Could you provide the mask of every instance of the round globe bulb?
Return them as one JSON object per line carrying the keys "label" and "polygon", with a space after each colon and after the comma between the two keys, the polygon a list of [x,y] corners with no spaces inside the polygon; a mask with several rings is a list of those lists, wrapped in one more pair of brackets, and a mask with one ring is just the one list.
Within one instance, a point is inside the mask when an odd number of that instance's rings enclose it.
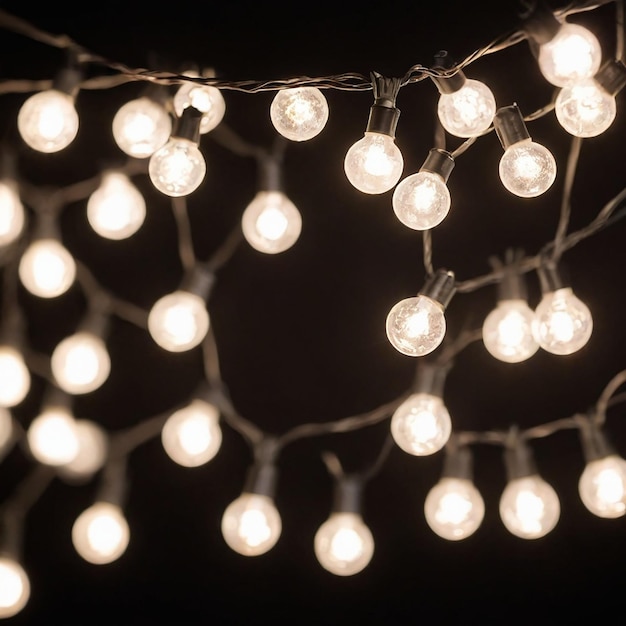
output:
{"label": "round globe bulb", "polygon": [[152,182],[157,189],[166,195],[173,197],[179,197],[188,195],[198,188],[206,176],[206,162],[197,145],[191,140],[180,138],[171,138],[165,145],[160,148],[149,158],[149,175]]}
{"label": "round globe bulb", "polygon": [[27,575],[21,565],[12,559],[7,557],[0,557],[0,618],[8,618],[17,614],[24,608],[28,601],[30,596],[30,583]]}
{"label": "round globe bulb", "polygon": [[[225,101],[219,89],[215,87],[192,82],[186,82],[179,87],[174,96],[173,101],[174,110],[179,118],[187,107],[192,106],[202,113],[199,130],[201,134],[205,134],[217,127],[224,117],[226,108]],[[186,72],[182,75],[193,77],[198,77],[198,74],[194,72]]]}
{"label": "round globe bulb", "polygon": [[102,468],[106,458],[108,447],[108,442],[106,434],[103,428],[93,421],[81,419],[75,421],[75,428],[78,439],[78,452],[74,459],[59,468],[61,474],[66,478],[72,480],[79,480],[90,477]]}
{"label": "round globe bulb", "polygon": [[319,88],[312,87],[297,87],[279,90],[272,101],[270,108],[270,119],[275,129],[283,136],[292,141],[307,141],[318,135],[326,125],[329,115],[329,108],[325,97]]}
{"label": "round globe bulb", "polygon": [[594,137],[601,134],[609,128],[615,119],[617,110],[615,97],[610,94],[592,78],[589,78],[566,86],[560,90],[555,103],[555,111],[558,122],[570,134],[580,137]]}
{"label": "round globe bulb", "polygon": [[8,346],[0,346],[0,406],[5,407],[13,407],[20,403],[26,396],[30,389],[31,383],[31,376],[22,356],[16,349]]}
{"label": "round globe bulb", "polygon": [[282,530],[282,521],[272,499],[264,495],[245,492],[227,506],[222,518],[221,528],[224,539],[231,549],[245,556],[256,556],[267,552],[275,545],[279,538]]}
{"label": "round globe bulb", "polygon": [[41,463],[52,466],[61,466],[71,463],[79,453],[80,444],[75,419],[66,409],[59,407],[52,407],[45,410],[34,419],[27,430],[27,441],[32,455]]}
{"label": "round globe bulb", "polygon": [[0,455],[5,451],[10,443],[13,439],[14,432],[13,419],[11,413],[4,407],[0,407]]}
{"label": "round globe bulb", "polygon": [[421,171],[405,178],[396,186],[392,198],[392,204],[394,212],[399,220],[406,226],[415,230],[428,230],[440,224],[449,212],[451,202],[449,189],[440,175],[427,171]]}
{"label": "round globe bulb", "polygon": [[472,79],[466,79],[464,85],[453,93],[440,95],[437,109],[439,120],[446,131],[455,136],[465,138],[478,136],[488,129],[492,122],[496,111],[496,102],[492,91],[482,82]]}
{"label": "round globe bulb", "polygon": [[76,550],[81,557],[92,564],[105,564],[115,561],[124,553],[128,545],[130,537],[130,532],[128,524],[120,508],[113,504],[106,502],[97,502],[79,515],[72,526],[72,541]]}
{"label": "round globe bulb", "polygon": [[319,527],[314,538],[314,549],[316,557],[322,567],[333,574],[341,576],[351,576],[361,571],[369,564],[374,552],[374,540],[371,532],[357,513],[335,512]]}
{"label": "round globe bulb", "polygon": [[30,244],[21,257],[18,269],[20,279],[25,288],[33,295],[44,298],[58,297],[68,291],[75,279],[76,273],[76,265],[72,255],[57,239],[39,239]]}
{"label": "round globe bulb", "polygon": [[611,455],[587,463],[580,477],[578,487],[581,499],[586,508],[594,515],[605,518],[615,518],[623,516],[626,512],[626,460],[616,455]]}
{"label": "round globe bulb", "polygon": [[17,240],[23,231],[25,222],[25,213],[24,208],[19,196],[16,184],[12,181],[8,180],[0,180],[0,247],[8,245]]}
{"label": "round globe bulb", "polygon": [[400,179],[404,165],[403,157],[392,136],[374,132],[366,132],[363,138],[352,145],[347,152],[344,161],[344,167],[345,173],[350,183],[361,192],[369,194],[381,194],[393,188]]}
{"label": "round globe bulb", "polygon": [[509,146],[504,152],[499,163],[499,176],[505,188],[515,195],[526,198],[539,196],[548,190],[556,179],[556,162],[553,155],[545,146],[532,141],[528,138]]}

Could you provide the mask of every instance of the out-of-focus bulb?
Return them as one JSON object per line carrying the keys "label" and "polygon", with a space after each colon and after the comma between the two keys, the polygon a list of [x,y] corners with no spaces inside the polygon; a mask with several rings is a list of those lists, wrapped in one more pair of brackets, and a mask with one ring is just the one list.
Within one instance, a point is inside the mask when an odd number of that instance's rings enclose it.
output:
{"label": "out-of-focus bulb", "polygon": [[222,443],[222,434],[219,424],[219,411],[215,406],[203,400],[195,399],[187,406],[173,413],[167,420],[163,427],[161,435],[162,444],[168,456],[178,464],[187,467],[196,467],[209,462],[217,453]]}
{"label": "out-of-focus bulb", "polygon": [[30,389],[31,383],[31,377],[28,369],[22,356],[16,349],[6,345],[0,347],[0,406],[5,407],[13,407],[20,403],[26,396]]}
{"label": "out-of-focus bulb", "polygon": [[198,188],[206,176],[206,162],[196,143],[188,139],[173,137],[165,145],[160,148],[149,158],[149,175],[152,182],[157,189],[166,195],[173,197],[179,197],[188,195]]}
{"label": "out-of-focus bulb", "polygon": [[25,288],[34,295],[44,298],[51,298],[59,296],[66,292],[74,282],[76,274],[76,264],[72,255],[57,239],[38,239],[29,245],[21,257],[18,269],[20,279]]}
{"label": "out-of-focus bulb", "polygon": [[151,308],[148,318],[148,330],[155,342],[164,349],[173,352],[180,352],[189,350],[199,345],[208,332],[210,321],[205,301],[197,295],[183,290],[177,290],[158,299]]}
{"label": "out-of-focus bulb", "polygon": [[273,125],[280,134],[292,141],[307,141],[318,135],[326,125],[329,115],[329,108],[325,97],[319,88],[312,87],[296,87],[279,90],[272,101],[270,108],[270,118]]}
{"label": "out-of-focus bulb", "polygon": [[45,153],[52,153],[60,151],[69,145],[75,138],[78,132],[79,120],[75,106],[74,99],[71,95],[55,89],[51,89],[31,95],[22,105],[18,113],[17,123],[19,132],[24,141],[34,150]]}
{"label": "out-of-focus bulb", "polygon": [[0,455],[4,452],[12,439],[14,434],[13,419],[11,413],[4,407],[0,407]]}
{"label": "out-of-focus bulb", "polygon": [[74,459],[60,468],[62,474],[71,479],[89,477],[102,468],[105,461],[108,447],[108,442],[106,434],[103,428],[96,423],[90,420],[81,419],[75,421],[75,428],[78,439],[78,452]]}
{"label": "out-of-focus bulb", "polygon": [[282,523],[280,515],[271,498],[264,495],[245,492],[227,506],[222,517],[221,528],[224,539],[231,549],[245,556],[256,556],[267,552],[275,545],[279,538],[282,530]]}
{"label": "out-of-focus bulb", "polygon": [[[226,108],[225,101],[219,89],[213,86],[196,83],[190,81],[182,84],[175,93],[173,100],[173,105],[176,113],[180,118],[185,108],[192,106],[203,114],[200,123],[200,133],[205,134],[217,127],[224,117]],[[199,77],[198,73],[189,71],[182,74],[191,77]]]}
{"label": "out-of-focus bulb", "polygon": [[626,512],[626,460],[614,453],[605,457],[588,462],[580,477],[578,487],[581,499],[586,508],[595,515],[605,518],[615,518],[623,516]]}
{"label": "out-of-focus bulb", "polygon": [[522,197],[536,197],[547,191],[556,179],[556,162],[553,155],[546,147],[527,138],[507,148],[501,158],[499,164],[499,176],[505,188],[515,195]]}
{"label": "out-of-focus bulb", "polygon": [[437,110],[439,119],[443,127],[451,134],[458,137],[467,138],[480,135],[491,125],[496,109],[495,98],[490,88],[482,82],[474,79],[466,79],[462,87],[454,92],[440,94]]}
{"label": "out-of-focus bulb", "polygon": [[80,445],[75,418],[66,409],[59,407],[52,407],[46,409],[33,420],[27,431],[27,439],[31,453],[41,463],[52,466],[61,466],[72,462],[78,456]]}
{"label": "out-of-focus bulb", "polygon": [[24,208],[19,196],[15,182],[7,179],[0,181],[0,246],[5,246],[15,241],[21,234],[23,230],[25,221],[25,213]]}
{"label": "out-of-focus bulb", "polygon": [[269,254],[279,253],[288,249],[296,242],[300,235],[302,227],[302,220],[300,212],[284,193],[280,191],[258,191],[254,198],[246,208],[242,216],[242,230],[245,238],[252,247],[261,252]]}
{"label": "out-of-focus bulb", "polygon": [[134,234],[141,226],[145,220],[146,212],[145,200],[140,192],[127,175],[120,172],[106,172],[103,176],[101,184],[89,197],[87,205],[87,217],[90,225],[97,234],[108,239],[119,240],[127,238]]}
{"label": "out-of-focus bulb", "polygon": [[166,143],[170,136],[172,128],[172,120],[166,109],[156,101],[148,97],[141,97],[127,102],[119,108],[113,119],[112,128],[114,139],[119,148],[127,154],[136,158],[147,158]]}
{"label": "out-of-focus bulb", "polygon": [[120,507],[108,502],[97,502],[79,515],[72,526],[72,542],[79,555],[88,562],[95,564],[105,564],[115,561],[124,553],[128,545],[130,537],[129,527]]}
{"label": "out-of-focus bulb", "polygon": [[359,514],[348,512],[335,512],[319,527],[314,538],[314,550],[317,559],[324,569],[336,575],[345,576],[353,575],[361,571],[369,564],[374,552],[374,540],[371,532]]}
{"label": "out-of-focus bulb", "polygon": [[21,565],[11,558],[5,557],[0,557],[0,618],[9,618],[19,613],[26,605],[30,596],[30,584],[29,579]]}

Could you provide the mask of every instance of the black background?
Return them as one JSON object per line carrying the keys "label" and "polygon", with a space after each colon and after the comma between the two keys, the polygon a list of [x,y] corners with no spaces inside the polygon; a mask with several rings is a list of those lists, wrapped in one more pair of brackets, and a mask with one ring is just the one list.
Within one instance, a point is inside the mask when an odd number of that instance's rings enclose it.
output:
{"label": "black background", "polygon": [[[97,481],[77,487],[56,478],[27,515],[23,561],[32,583],[31,601],[19,616],[6,621],[18,624],[450,624],[592,624],[621,614],[626,536],[625,521],[595,518],[580,502],[576,484],[584,465],[576,431],[562,431],[532,442],[540,472],[559,494],[562,510],[558,526],[545,538],[529,541],[512,536],[499,521],[497,500],[506,482],[500,446],[475,446],[475,481],[487,504],[480,530],[462,542],[448,542],[434,535],[424,520],[423,501],[441,471],[442,455],[416,458],[395,447],[366,490],[363,513],[377,543],[373,560],[363,572],[347,579],[328,574],[314,559],[313,535],[330,511],[332,483],[320,456],[331,449],[351,472],[369,466],[376,458],[388,432],[388,421],[350,433],[297,440],[281,453],[277,502],[284,530],[275,549],[250,559],[231,552],[220,535],[221,512],[240,492],[252,456],[242,437],[225,423],[222,449],[208,465],[193,469],[178,467],[166,456],[157,437],[132,452],[126,513],[131,529],[130,547],[116,563],[97,567],[82,561],[71,546],[70,531],[74,518],[91,503]],[[262,255],[243,243],[220,272],[208,305],[225,383],[239,412],[268,433],[280,434],[298,424],[329,421],[367,412],[404,394],[413,379],[416,361],[395,351],[384,336],[384,318],[393,304],[419,290],[424,278],[421,234],[400,225],[391,208],[391,193],[368,197],[351,187],[342,171],[345,150],[364,133],[372,92],[325,90],[330,106],[329,124],[316,139],[286,148],[285,191],[303,214],[303,231],[293,248],[278,255]],[[134,67],[169,70],[189,61],[214,70],[227,81],[329,76],[346,72],[402,76],[413,64],[431,65],[434,53],[443,48],[460,59],[516,26],[517,2],[333,4],[111,3],[56,3],[38,10],[15,1],[1,7],[50,33],[67,34],[90,51]],[[528,361],[514,366],[494,361],[478,341],[459,354],[446,384],[445,399],[456,431],[527,428],[586,411],[626,364],[623,305],[624,225],[619,221],[565,253],[563,262],[576,294],[591,308],[595,328],[590,343],[577,353],[563,358],[540,351]],[[555,185],[539,199],[520,199],[506,192],[496,174],[502,146],[491,133],[459,158],[449,181],[453,209],[433,234],[434,265],[453,270],[460,282],[490,271],[489,257],[516,246],[533,255],[555,235],[570,139],[551,113],[529,124],[531,137],[551,148],[560,169]],[[106,243],[87,228],[84,201],[68,205],[62,214],[63,241],[107,289],[143,309],[177,285],[181,275],[174,221],[168,200],[137,176],[149,208],[145,224],[132,239]],[[109,341],[113,371],[102,389],[76,399],[74,410],[113,431],[139,422],[182,402],[202,375],[200,350],[171,355],[157,348],[144,329],[116,319]],[[20,176],[35,185],[64,185],[96,175],[103,165],[121,157],[109,129],[114,112],[142,87],[131,83],[113,89],[82,91],[76,101],[82,124],[76,141],[63,153],[42,156],[20,148]],[[197,257],[208,259],[235,227],[256,189],[255,163],[212,140],[209,133],[200,142],[208,164],[207,178],[187,201]],[[572,197],[571,230],[585,226],[625,184],[623,141],[626,123],[620,94],[617,120],[604,135],[584,141]],[[474,62],[465,73],[490,84],[499,106],[517,103],[524,114],[549,103],[553,90],[541,76],[526,42]],[[427,79],[400,90],[397,142],[405,158],[404,176],[417,171],[433,143],[437,88]],[[20,293],[32,348],[44,356],[75,327],[84,303],[78,286],[51,303]],[[49,79],[62,62],[61,51],[5,31],[1,32],[0,78]],[[247,141],[267,148],[276,138],[267,113],[273,92],[252,94],[226,90],[226,124]],[[447,313],[450,335],[479,326],[494,304],[494,286],[453,298]],[[571,17],[595,30],[607,59],[615,51],[614,3]],[[0,496],[7,497],[34,465],[17,446],[0,465]],[[15,118],[26,93],[0,97],[2,137],[16,139]],[[619,405],[609,412],[607,426],[618,452],[626,454],[626,428]],[[38,381],[16,413],[25,426],[36,415],[43,383]],[[528,274],[531,306],[540,298],[535,274]]]}

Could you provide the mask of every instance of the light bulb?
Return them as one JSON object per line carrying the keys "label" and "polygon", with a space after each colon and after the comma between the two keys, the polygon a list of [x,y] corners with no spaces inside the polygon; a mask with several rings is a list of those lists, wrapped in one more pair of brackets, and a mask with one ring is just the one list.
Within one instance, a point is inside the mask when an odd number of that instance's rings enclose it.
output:
{"label": "light bulb", "polygon": [[79,453],[79,438],[74,417],[65,409],[61,407],[49,407],[44,410],[32,421],[27,431],[27,437],[29,448],[33,456],[41,463],[52,466],[61,466],[72,462]]}
{"label": "light bulb", "polygon": [[7,448],[10,442],[12,441],[14,433],[13,420],[11,413],[4,407],[0,407],[0,457]]}
{"label": "light bulb", "polygon": [[329,108],[325,97],[320,89],[313,87],[296,87],[279,90],[273,98],[270,108],[270,119],[277,132],[291,141],[307,141],[318,135],[326,125],[329,115]]}
{"label": "light bulb", "polygon": [[317,559],[324,569],[336,575],[345,576],[353,575],[361,571],[369,564],[374,552],[374,540],[371,532],[359,514],[350,512],[335,512],[319,527],[314,538],[314,550]]}
{"label": "light bulb", "polygon": [[555,104],[555,112],[558,121],[565,130],[574,136],[583,137],[594,137],[605,131],[613,122],[616,116],[616,105],[615,98],[605,91],[592,77],[562,88],[557,97]]}
{"label": "light bulb", "polygon": [[164,349],[173,352],[180,352],[189,350],[199,345],[207,334],[210,322],[205,301],[196,294],[182,290],[177,290],[158,299],[150,310],[148,318],[148,330],[154,341]]}
{"label": "light bulb", "polygon": [[74,522],[72,529],[72,541],[76,550],[81,557],[92,564],[105,564],[113,562],[124,553],[128,545],[130,537],[129,527],[120,507],[108,502],[101,501],[96,503],[81,513]]}
{"label": "light bulb", "polygon": [[[180,118],[185,108],[192,106],[203,114],[200,123],[200,133],[205,134],[217,127],[224,117],[226,108],[225,101],[219,89],[215,87],[189,81],[182,84],[176,92],[173,98],[173,105],[176,113]],[[200,76],[195,72],[189,71],[182,74],[191,77],[196,77]]]}
{"label": "light bulb", "polygon": [[449,440],[451,432],[451,420],[448,410],[441,397],[432,394],[419,392],[412,394],[397,407],[392,416],[390,426],[392,436],[396,444],[407,453],[417,456],[424,456],[432,454],[441,450]]}
{"label": "light bulb", "polygon": [[127,102],[119,108],[113,119],[112,128],[114,139],[119,148],[127,154],[136,158],[146,158],[150,156],[167,142],[170,136],[172,128],[172,120],[166,109],[159,103],[148,97],[140,97]]}
{"label": "light bulb", "polygon": [[5,246],[17,240],[23,231],[25,222],[25,213],[24,208],[19,196],[16,184],[10,179],[0,180],[0,246]]}
{"label": "light bulb", "polygon": [[104,341],[90,332],[77,332],[61,341],[54,349],[51,358],[51,367],[55,380],[60,387],[69,393],[76,394],[87,393],[99,388],[108,378],[111,366],[109,354]]}
{"label": "light bulb", "polygon": [[57,239],[37,239],[30,244],[21,257],[18,269],[20,279],[25,288],[34,295],[44,298],[50,298],[57,297],[65,293],[73,284],[76,274],[76,264],[72,255]]}
{"label": "light bulb", "polygon": [[26,396],[30,389],[31,383],[31,378],[30,373],[20,352],[9,346],[5,345],[0,347],[0,406],[5,407],[13,407],[20,403]]}
{"label": "light bulb", "polygon": [[542,537],[549,533],[556,525],[560,516],[560,501],[553,487],[536,474],[509,481],[500,497],[499,508],[500,516],[505,526],[512,534],[525,539],[533,539]]}
{"label": "light bulb", "polygon": [[248,243],[255,249],[263,253],[272,254],[283,252],[291,247],[296,242],[300,235],[302,227],[302,221],[300,213],[296,207],[282,191],[258,191],[254,198],[246,208],[242,216],[242,231]]}
{"label": "light bulb", "polygon": [[265,553],[273,547],[279,539],[282,529],[282,523],[280,515],[274,504],[273,499],[265,495],[245,492],[227,506],[222,518],[221,528],[224,539],[231,549],[245,556],[255,556]]}
{"label": "light bulb", "polygon": [[74,98],[70,95],[54,88],[31,95],[19,109],[17,121],[19,133],[25,142],[34,150],[45,153],[54,153],[66,148],[76,137],[79,126],[79,119],[75,107]]}
{"label": "light bulb", "polygon": [[442,126],[451,134],[458,137],[467,138],[480,135],[491,126],[496,109],[495,98],[490,88],[482,82],[472,79],[466,79],[461,88],[451,93],[442,93],[438,99],[437,113]]}
{"label": "light bulb", "polygon": [[494,309],[486,316],[482,328],[482,337],[485,347],[491,355],[501,361],[509,363],[515,363],[523,361],[534,355],[539,350],[539,345],[534,336],[532,328],[535,314],[524,299],[508,299],[499,301]]}
{"label": "light bulb", "polygon": [[217,454],[222,442],[222,434],[219,424],[219,411],[215,406],[200,399],[195,399],[187,406],[173,413],[167,420],[163,427],[161,435],[162,444],[168,456],[177,463],[186,467],[195,467],[205,464]]}
{"label": "light bulb", "polygon": [[157,189],[166,195],[173,197],[177,197],[189,195],[200,186],[206,174],[206,162],[196,143],[188,139],[173,137],[164,145],[160,148],[149,158],[149,175],[152,182]]}
{"label": "light bulb", "polygon": [[115,240],[119,240],[127,238],[134,234],[141,226],[145,220],[146,212],[145,200],[140,192],[127,175],[120,172],[106,172],[102,178],[101,184],[90,196],[87,203],[87,217],[90,225],[96,233],[105,238]]}
{"label": "light bulb", "polygon": [[0,618],[9,618],[19,613],[26,605],[30,596],[30,584],[28,576],[21,565],[11,558],[5,557],[0,557]]}
{"label": "light bulb", "polygon": [[479,527],[484,517],[485,510],[483,498],[471,480],[452,477],[444,477],[428,492],[424,506],[425,518],[430,528],[439,536],[448,540],[461,540],[473,534]]}
{"label": "light bulb", "polygon": [[588,462],[580,477],[578,487],[580,498],[587,509],[595,515],[605,518],[615,518],[623,516],[626,512],[626,460],[615,454],[610,455]]}
{"label": "light bulb", "polygon": [[499,162],[499,176],[505,188],[515,195],[526,198],[539,196],[549,189],[556,178],[556,162],[551,152],[543,145],[535,142],[528,138],[517,143],[506,149]]}
{"label": "light bulb", "polygon": [[92,476],[96,472],[100,470],[105,462],[108,446],[107,436],[103,428],[91,420],[80,419],[75,421],[74,425],[78,439],[78,454],[69,462],[60,467],[61,474],[70,479],[79,479]]}

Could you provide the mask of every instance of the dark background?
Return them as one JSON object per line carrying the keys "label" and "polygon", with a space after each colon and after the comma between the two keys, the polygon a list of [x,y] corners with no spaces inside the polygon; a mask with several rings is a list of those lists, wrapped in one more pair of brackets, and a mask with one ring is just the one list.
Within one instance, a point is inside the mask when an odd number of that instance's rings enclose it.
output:
{"label": "dark background", "polygon": [[[388,419],[376,425],[346,434],[300,439],[282,451],[276,503],[284,522],[280,542],[266,555],[248,559],[231,551],[220,536],[222,510],[240,493],[252,455],[239,433],[223,423],[223,446],[211,463],[195,469],[178,467],[164,454],[158,436],[132,453],[126,514],[131,528],[131,544],[120,560],[105,566],[90,566],[75,553],[69,536],[73,520],[92,500],[97,481],[77,487],[56,478],[29,512],[25,529],[24,564],[33,585],[30,603],[11,623],[104,625],[289,624],[547,624],[596,623],[621,614],[626,536],[625,519],[601,520],[587,511],[578,498],[577,483],[584,464],[576,431],[562,431],[532,442],[540,472],[561,498],[561,520],[549,536],[528,542],[511,535],[500,522],[497,501],[506,481],[500,446],[475,446],[475,481],[487,505],[484,522],[474,535],[460,542],[446,542],[428,529],[423,514],[424,497],[440,476],[442,456],[412,457],[395,447],[366,489],[363,514],[377,542],[374,557],[364,572],[344,579],[328,573],[314,560],[313,535],[330,511],[332,483],[320,454],[331,449],[351,472],[374,462],[388,433]],[[345,151],[364,133],[372,92],[325,90],[331,113],[326,129],[313,141],[288,145],[284,170],[286,192],[303,214],[303,231],[294,247],[278,256],[262,255],[243,243],[220,272],[208,305],[226,386],[238,411],[268,433],[280,434],[298,424],[330,421],[366,412],[402,395],[411,384],[417,362],[396,352],[384,336],[384,318],[393,304],[419,290],[424,278],[421,234],[400,225],[391,208],[391,193],[367,197],[350,186],[342,170]],[[429,66],[440,48],[460,59],[517,26],[517,2],[473,3],[292,4],[202,3],[60,3],[37,9],[18,2],[2,2],[2,8],[53,34],[67,34],[90,51],[130,66],[169,70],[191,60],[229,81],[331,76],[346,72],[401,77],[414,63]],[[588,410],[626,364],[624,311],[624,225],[620,221],[567,251],[562,260],[577,295],[590,306],[595,322],[591,340],[580,352],[563,358],[540,351],[528,361],[514,366],[495,361],[477,341],[459,354],[446,384],[445,399],[456,431],[523,429]],[[453,270],[459,282],[490,272],[489,257],[516,246],[533,255],[555,235],[570,139],[551,113],[528,125],[531,136],[551,149],[560,168],[555,186],[538,199],[519,199],[504,190],[496,173],[502,147],[491,133],[459,158],[449,181],[453,209],[433,234],[434,265]],[[149,205],[145,225],[131,240],[105,243],[87,228],[84,201],[67,206],[62,215],[63,240],[106,289],[143,309],[177,285],[182,273],[170,203],[140,175],[135,178]],[[141,328],[114,319],[110,341],[113,373],[101,389],[75,400],[75,411],[115,432],[181,403],[202,375],[200,351],[165,355]],[[64,185],[96,175],[104,163],[120,158],[109,128],[116,109],[142,87],[133,82],[113,89],[82,91],[76,101],[82,124],[76,141],[63,153],[41,156],[20,148],[20,175],[34,185]],[[208,165],[207,178],[188,201],[196,255],[207,260],[233,230],[256,190],[256,165],[208,136],[200,140]],[[571,230],[585,226],[624,185],[624,99],[619,95],[617,120],[605,134],[583,142],[572,198]],[[500,107],[516,102],[525,115],[545,105],[553,96],[525,42],[483,57],[466,69],[466,75],[489,83]],[[427,79],[400,90],[397,142],[405,158],[404,176],[417,171],[434,141],[437,88]],[[73,329],[84,303],[78,286],[49,303],[21,293],[32,349],[45,355]],[[50,79],[62,62],[62,51],[2,30],[0,34],[0,78]],[[273,92],[253,94],[227,90],[225,123],[248,142],[268,148],[276,138],[267,113]],[[479,326],[496,301],[494,286],[455,296],[446,312],[450,335]],[[615,51],[614,2],[570,18],[594,29],[608,59]],[[34,465],[17,446],[0,466],[0,496],[7,498]],[[26,93],[1,96],[0,133],[16,139],[15,118]],[[618,451],[626,454],[623,407],[617,406],[608,413],[607,428]],[[16,413],[25,426],[37,414],[43,382],[39,381]],[[531,306],[540,299],[536,275],[528,275]]]}

